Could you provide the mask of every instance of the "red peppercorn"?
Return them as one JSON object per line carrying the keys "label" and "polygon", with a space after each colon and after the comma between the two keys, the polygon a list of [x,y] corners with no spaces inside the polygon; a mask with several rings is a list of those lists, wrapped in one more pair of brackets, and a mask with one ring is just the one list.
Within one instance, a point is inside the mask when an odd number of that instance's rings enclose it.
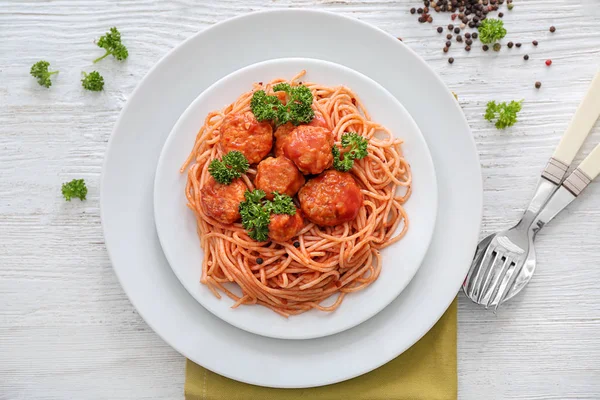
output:
{"label": "red peppercorn", "polygon": [[545,63],[548,67],[549,66],[552,64],[552,60],[549,59],[545,61]]}

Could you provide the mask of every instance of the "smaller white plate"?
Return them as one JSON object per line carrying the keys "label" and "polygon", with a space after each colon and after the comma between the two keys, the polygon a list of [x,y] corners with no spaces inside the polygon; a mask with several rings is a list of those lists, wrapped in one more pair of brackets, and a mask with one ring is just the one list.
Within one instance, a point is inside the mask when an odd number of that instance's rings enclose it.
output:
{"label": "smaller white plate", "polygon": [[[356,326],[379,312],[397,297],[416,273],[426,253],[433,234],[437,210],[437,183],[433,164],[427,145],[414,121],[401,104],[384,88],[366,76],[335,63],[303,58],[286,58],[267,61],[251,65],[226,76],[205,90],[183,113],[172,130],[163,148],[157,167],[154,190],[154,210],[157,232],[166,257],[179,280],[197,301],[216,316],[241,329],[264,336],[282,339],[310,339],[334,334]],[[411,166],[413,179],[413,193],[405,206],[410,222],[409,230],[402,240],[382,251],[383,266],[379,279],[362,291],[347,295],[339,308],[331,313],[314,310],[287,319],[262,306],[241,306],[236,309],[230,309],[234,302],[225,295],[218,300],[200,280],[203,255],[197,232],[195,217],[187,207],[185,195],[186,174],[180,174],[179,169],[191,150],[197,133],[208,113],[231,103],[242,93],[251,89],[253,82],[269,81],[278,77],[290,78],[303,69],[308,72],[304,80],[331,86],[344,85],[355,91],[369,111],[373,119],[382,124],[404,140],[403,151]]]}

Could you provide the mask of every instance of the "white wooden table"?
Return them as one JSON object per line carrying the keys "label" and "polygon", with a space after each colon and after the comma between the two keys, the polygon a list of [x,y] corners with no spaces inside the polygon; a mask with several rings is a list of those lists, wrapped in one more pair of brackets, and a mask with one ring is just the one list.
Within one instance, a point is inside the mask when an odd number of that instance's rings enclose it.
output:
{"label": "white wooden table", "polygon": [[[420,2],[407,0],[274,0],[166,1],[135,0],[123,1],[0,1],[0,399],[182,399],[185,359],[161,340],[137,314],[118,283],[106,254],[99,217],[99,181],[106,144],[117,116],[136,84],[160,58],[184,39],[221,20],[260,9],[293,6],[319,8],[359,18],[403,38],[405,43],[427,60],[456,94],[473,129],[481,158],[485,191],[483,235],[517,219],[531,195],[535,182],[600,63],[600,8],[597,0],[514,0],[515,10],[504,12],[509,40],[524,42],[523,48],[483,53],[477,41],[469,54],[456,45],[447,56],[441,51],[443,41],[433,27],[449,24],[449,17],[434,15],[434,25],[421,25],[407,10]],[[524,293],[495,315],[474,306],[461,294],[459,313],[459,399],[600,399],[600,184],[594,182],[584,195],[541,233],[537,242],[539,265],[534,278]],[[113,25],[121,30],[131,55],[125,64],[107,60],[95,66],[106,78],[105,92],[98,94],[82,91],[79,82],[81,70],[92,70],[91,61],[102,53],[92,42]],[[500,132],[482,118],[487,100],[525,99],[519,122],[511,129]],[[61,71],[50,90],[38,86],[29,73],[30,65],[42,58]],[[64,202],[60,193],[61,182],[81,177],[86,179],[89,189],[87,202]],[[600,129],[597,125],[583,152],[600,141]],[[543,64],[548,57],[555,61],[550,69]],[[534,38],[541,42],[536,49],[529,44]],[[544,84],[540,90],[533,89],[537,79]],[[453,65],[446,63],[449,55],[457,59]],[[521,58],[526,52],[532,57],[527,63]],[[550,25],[557,26],[557,33],[548,33]]]}

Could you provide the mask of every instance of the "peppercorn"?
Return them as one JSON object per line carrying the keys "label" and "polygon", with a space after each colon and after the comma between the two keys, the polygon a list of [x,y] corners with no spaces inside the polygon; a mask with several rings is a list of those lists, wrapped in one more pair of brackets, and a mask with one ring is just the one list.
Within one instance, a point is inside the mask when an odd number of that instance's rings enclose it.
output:
{"label": "peppercorn", "polygon": [[433,21],[433,20],[432,16],[428,16],[427,21],[428,23],[432,23]]}
{"label": "peppercorn", "polygon": [[483,51],[487,51],[489,50],[489,46],[487,45],[483,45],[482,47]]}
{"label": "peppercorn", "polygon": [[519,48],[523,45],[522,44],[518,42],[514,45],[518,48]]}
{"label": "peppercorn", "polygon": [[456,34],[460,33],[461,29],[459,27],[455,27],[457,28],[454,28],[454,33]]}
{"label": "peppercorn", "polygon": [[535,81],[535,88],[539,89],[541,86],[542,85],[541,82],[537,81],[536,83]]}
{"label": "peppercorn", "polygon": [[438,27],[437,30],[438,33],[442,33],[443,32],[443,28],[442,27]]}
{"label": "peppercorn", "polygon": [[538,45],[538,41],[537,40],[533,40],[532,43],[535,47],[536,46]]}
{"label": "peppercorn", "polygon": [[478,38],[478,34],[479,33],[476,32],[472,33],[472,37],[473,39],[477,39]]}
{"label": "peppercorn", "polygon": [[551,26],[549,29],[550,32],[553,33],[557,30],[556,29],[554,26]]}
{"label": "peppercorn", "polygon": [[468,39],[464,42],[468,45],[472,45],[473,41],[470,39]]}
{"label": "peppercorn", "polygon": [[448,40],[452,39],[453,35],[451,34],[447,34],[446,37]]}
{"label": "peppercorn", "polygon": [[418,14],[422,14],[423,13],[423,9],[422,8],[418,8],[417,11]]}
{"label": "peppercorn", "polygon": [[465,48],[466,51],[470,51],[471,50],[471,46],[467,45]]}
{"label": "peppercorn", "polygon": [[446,41],[445,45],[449,48],[451,45],[452,44],[451,41]]}
{"label": "peppercorn", "polygon": [[547,66],[551,66],[552,62],[553,61],[549,59],[545,61],[545,63]]}
{"label": "peppercorn", "polygon": [[463,42],[463,39],[461,35],[459,35],[456,37],[456,41],[460,43]]}
{"label": "peppercorn", "polygon": [[508,7],[508,10],[512,10],[514,8],[514,4],[510,3],[509,3],[507,7]]}
{"label": "peppercorn", "polygon": [[414,7],[410,9],[410,13],[413,14],[417,13],[416,12],[416,7],[415,9]]}
{"label": "peppercorn", "polygon": [[444,47],[443,50],[446,54],[449,50],[449,48],[448,47]]}
{"label": "peppercorn", "polygon": [[496,51],[500,51],[501,47],[501,44],[499,43],[495,43],[493,47],[493,50]]}
{"label": "peppercorn", "polygon": [[503,18],[504,15],[501,11],[498,15],[499,18]]}
{"label": "peppercorn", "polygon": [[454,25],[450,24],[448,26],[448,30],[452,31],[454,29]]}
{"label": "peppercorn", "polygon": [[259,258],[256,259],[256,263],[260,265],[261,264],[265,261],[263,259],[259,257]]}
{"label": "peppercorn", "polygon": [[507,45],[509,48],[512,48],[514,44],[512,41],[510,42],[508,42]]}
{"label": "peppercorn", "polygon": [[454,58],[452,57],[451,56],[448,60],[448,63],[452,64],[454,62]]}
{"label": "peppercorn", "polygon": [[529,60],[529,54],[528,56],[527,54],[523,56],[524,60]]}
{"label": "peppercorn", "polygon": [[293,244],[295,248],[299,248],[300,247],[300,243],[297,241],[296,240]]}
{"label": "peppercorn", "polygon": [[466,34],[464,35],[466,39],[470,39],[471,37],[471,33],[467,32],[468,33],[464,33]]}

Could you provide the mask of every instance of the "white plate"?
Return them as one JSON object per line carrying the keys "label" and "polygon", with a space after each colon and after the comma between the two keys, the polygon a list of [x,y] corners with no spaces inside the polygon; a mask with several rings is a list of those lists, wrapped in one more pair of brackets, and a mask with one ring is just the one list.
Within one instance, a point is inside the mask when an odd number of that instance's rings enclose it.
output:
{"label": "white plate", "polygon": [[[427,146],[416,124],[395,97],[371,79],[339,64],[306,58],[290,58],[266,61],[243,68],[218,81],[201,94],[184,112],[171,132],[161,153],[156,172],[154,191],[154,214],[158,235],[167,260],[182,284],[196,300],[215,315],[235,326],[253,333],[281,339],[310,339],[334,334],[353,327],[373,316],[397,297],[416,273],[425,255],[433,233],[437,208],[437,187],[434,168]],[[193,147],[197,133],[208,113],[230,104],[242,93],[251,89],[253,83],[261,81],[267,82],[280,77],[290,78],[305,68],[307,73],[303,80],[331,86],[345,85],[355,91],[370,113],[373,120],[384,125],[405,142],[402,147],[405,156],[411,166],[413,181],[411,197],[405,206],[411,226],[403,239],[382,251],[383,265],[380,277],[365,290],[347,295],[339,308],[331,313],[314,310],[286,319],[263,306],[242,306],[232,310],[234,302],[228,297],[216,298],[208,288],[200,283],[201,267],[204,256],[199,244],[195,217],[186,205],[185,188],[188,174],[180,174],[179,169]],[[237,286],[228,288],[242,295]]]}
{"label": "white plate", "polygon": [[[482,209],[482,186],[479,162],[471,132],[458,104],[439,78],[422,59],[396,38],[366,23],[331,13],[289,9],[245,15],[216,25],[188,39],[162,59],[145,77],[130,97],[116,125],[106,155],[101,186],[101,214],[107,248],[116,273],[125,291],[141,316],[165,341],[191,360],[221,375],[252,384],[276,387],[309,387],[335,383],[369,372],[401,354],[423,336],[443,314],[455,297],[468,270],[478,238]],[[163,254],[155,231],[152,202],[154,174],[159,155],[167,137],[180,115],[200,93],[220,78],[245,66],[265,60],[284,57],[310,57],[336,62],[372,77],[399,100],[417,123],[428,144],[436,170],[440,201],[433,240],[419,271],[398,298],[374,317],[351,329],[333,336],[303,341],[280,340],[247,333],[215,317],[187,293],[170,268]],[[266,36],[263,26],[276,34]]]}

